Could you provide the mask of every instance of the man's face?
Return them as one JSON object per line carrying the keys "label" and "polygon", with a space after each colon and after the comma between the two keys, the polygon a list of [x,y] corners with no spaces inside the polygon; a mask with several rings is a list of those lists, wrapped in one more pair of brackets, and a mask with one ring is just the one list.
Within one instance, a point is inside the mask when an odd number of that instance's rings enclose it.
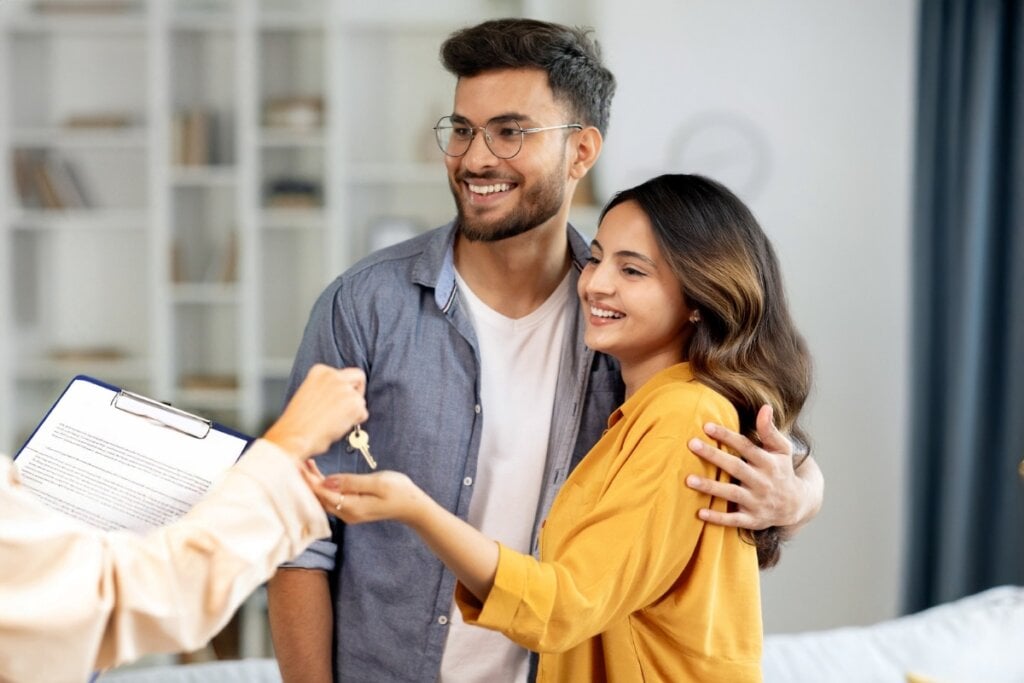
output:
{"label": "man's face", "polygon": [[[460,232],[465,238],[475,241],[498,241],[524,233],[554,217],[567,201],[569,180],[566,139],[574,132],[562,129],[524,135],[521,151],[512,159],[499,159],[487,147],[482,130],[478,130],[467,152],[461,157],[445,157],[450,186],[456,202]],[[543,71],[531,69],[505,69],[460,79],[456,88],[453,117],[469,127],[482,126],[494,119],[514,118],[524,129],[572,123],[555,101]]]}

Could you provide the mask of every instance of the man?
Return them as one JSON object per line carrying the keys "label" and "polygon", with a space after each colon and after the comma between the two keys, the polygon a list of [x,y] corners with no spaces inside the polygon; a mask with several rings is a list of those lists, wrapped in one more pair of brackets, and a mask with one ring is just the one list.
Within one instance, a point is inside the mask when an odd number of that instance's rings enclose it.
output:
{"label": "man", "polygon": [[[334,281],[316,302],[295,363],[293,381],[314,361],[365,369],[373,451],[382,468],[404,471],[437,501],[493,538],[524,552],[534,551],[545,514],[566,475],[595,442],[622,398],[623,385],[614,361],[584,347],[575,279],[590,249],[567,221],[573,191],[599,157],[616,83],[586,32],[536,21],[514,19],[489,22],[454,33],[441,49],[444,66],[458,78],[452,114],[436,126],[458,212],[454,223],[370,256]],[[331,541],[316,544],[291,568],[279,571],[269,586],[270,618],[275,648],[284,679],[289,682],[346,681],[526,681],[529,655],[496,633],[465,626],[452,606],[454,579],[409,530],[391,522],[351,527],[336,523]],[[766,447],[782,445],[782,456],[771,456],[735,435],[715,438],[738,449],[751,463],[742,473],[756,488],[695,482],[695,486],[741,505],[735,517],[704,516],[711,521],[762,527],[802,522],[815,512],[821,496],[820,475],[811,461],[800,480],[792,475],[787,442],[776,433],[764,433]],[[367,471],[359,454],[337,444],[317,462],[324,471]],[[799,493],[779,498],[773,491],[780,483]],[[717,465],[722,456],[713,448],[698,451]],[[784,514],[761,519],[760,514],[778,505]]]}

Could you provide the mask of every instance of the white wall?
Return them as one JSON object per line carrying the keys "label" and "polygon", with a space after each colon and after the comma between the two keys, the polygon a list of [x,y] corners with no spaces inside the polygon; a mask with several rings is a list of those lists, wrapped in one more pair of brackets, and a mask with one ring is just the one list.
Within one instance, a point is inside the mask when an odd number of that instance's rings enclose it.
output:
{"label": "white wall", "polygon": [[823,513],[785,550],[781,566],[763,575],[766,630],[776,632],[873,622],[898,613],[902,559],[909,306],[908,259],[916,10],[914,0],[725,0],[641,0],[596,0],[593,21],[619,85],[608,140],[597,170],[601,196],[665,171],[701,172],[724,181],[749,203],[779,250],[795,315],[810,344],[816,365],[816,386],[807,418],[818,461],[827,479]]}

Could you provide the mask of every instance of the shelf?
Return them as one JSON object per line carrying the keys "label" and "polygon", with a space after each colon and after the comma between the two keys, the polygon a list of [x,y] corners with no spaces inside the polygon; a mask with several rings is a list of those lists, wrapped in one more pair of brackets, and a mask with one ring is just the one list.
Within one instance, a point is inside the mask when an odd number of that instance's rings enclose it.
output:
{"label": "shelf", "polygon": [[149,219],[147,211],[140,209],[45,209],[15,211],[10,218],[11,227],[18,231],[80,230],[101,231],[143,231]]}
{"label": "shelf", "polygon": [[306,130],[302,129],[274,128],[263,127],[260,131],[260,144],[265,147],[323,147],[325,143],[324,131],[320,128]]}
{"label": "shelf", "polygon": [[58,360],[47,358],[33,358],[31,359],[21,359],[17,364],[17,378],[22,381],[41,382],[49,382],[69,380],[79,374],[85,374],[105,381],[119,383],[144,379],[152,372],[147,361],[136,358],[127,358],[116,360],[94,360],[78,359]]}
{"label": "shelf", "polygon": [[57,34],[88,35],[99,37],[136,37],[141,39],[145,36],[147,25],[145,17],[135,13],[105,13],[93,15],[54,15],[27,15],[13,17],[9,24],[9,30],[19,34],[36,34],[40,35]]}
{"label": "shelf", "polygon": [[179,186],[234,186],[238,180],[237,169],[233,166],[173,166],[170,172],[171,182]]}
{"label": "shelf", "polygon": [[147,130],[143,125],[125,128],[111,129],[75,129],[60,127],[16,128],[11,133],[11,145],[16,148],[64,148],[87,149],[144,149],[148,143]]}
{"label": "shelf", "polygon": [[236,25],[233,17],[221,12],[213,12],[205,13],[197,11],[179,13],[172,18],[171,23],[173,30],[180,32],[211,33],[228,33],[235,31]]}
{"label": "shelf", "polygon": [[322,12],[306,11],[271,10],[262,12],[258,19],[258,26],[264,31],[290,31],[321,32],[325,29],[326,18]]}
{"label": "shelf", "polygon": [[171,288],[172,297],[176,304],[193,305],[231,305],[239,303],[239,290],[237,284],[233,283],[174,283]]}
{"label": "shelf", "polygon": [[325,217],[323,209],[317,208],[300,209],[276,208],[267,208],[260,212],[260,223],[263,228],[279,230],[307,230],[320,229],[325,226]]}

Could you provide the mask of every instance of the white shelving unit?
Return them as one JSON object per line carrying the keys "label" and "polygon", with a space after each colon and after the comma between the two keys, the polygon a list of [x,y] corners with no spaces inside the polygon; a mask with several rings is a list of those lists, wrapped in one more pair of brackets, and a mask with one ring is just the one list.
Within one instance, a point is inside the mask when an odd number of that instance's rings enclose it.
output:
{"label": "white shelving unit", "polygon": [[[567,5],[541,0],[448,0],[439,4],[405,0],[359,3],[322,0],[125,0],[115,12],[81,0],[77,11],[44,10],[42,4],[27,0],[0,4],[0,450],[14,451],[73,375],[84,372],[212,417],[247,432],[258,433],[280,409],[290,365],[313,300],[329,280],[372,249],[449,220],[453,212],[442,160],[432,138],[431,125],[449,109],[453,82],[437,61],[439,44],[453,29],[490,17],[526,14],[585,23],[583,0]],[[85,202],[63,199],[63,209],[25,192],[41,180],[24,177],[25,168],[41,166],[52,184],[59,168],[70,168]]]}

